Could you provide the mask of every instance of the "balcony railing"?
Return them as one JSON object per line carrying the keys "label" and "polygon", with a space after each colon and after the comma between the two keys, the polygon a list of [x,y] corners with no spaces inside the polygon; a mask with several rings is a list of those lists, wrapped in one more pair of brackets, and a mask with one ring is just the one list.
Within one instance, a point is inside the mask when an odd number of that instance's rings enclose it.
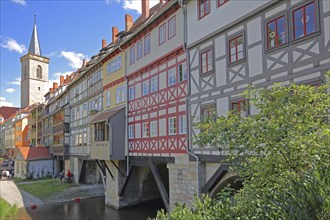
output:
{"label": "balcony railing", "polygon": [[91,152],[91,147],[88,145],[83,145],[79,146],[80,145],[76,146],[70,146],[69,151],[70,155],[73,156],[84,156],[89,157]]}
{"label": "balcony railing", "polygon": [[91,158],[95,159],[104,160],[110,160],[110,150],[109,141],[103,141],[99,142],[96,142],[92,143],[91,150]]}

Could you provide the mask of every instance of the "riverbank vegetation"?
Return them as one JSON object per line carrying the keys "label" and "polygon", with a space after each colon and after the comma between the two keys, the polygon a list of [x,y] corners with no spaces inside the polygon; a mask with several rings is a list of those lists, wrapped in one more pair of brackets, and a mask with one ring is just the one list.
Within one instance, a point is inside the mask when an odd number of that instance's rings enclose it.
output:
{"label": "riverbank vegetation", "polygon": [[7,218],[13,217],[17,215],[18,211],[18,207],[17,209],[16,205],[11,205],[4,200],[0,198],[0,220]]}
{"label": "riverbank vegetation", "polygon": [[216,219],[303,219],[330,219],[330,133],[329,118],[330,88],[329,83],[321,86],[299,85],[292,84],[287,86],[275,85],[270,89],[263,89],[259,90],[252,88],[245,92],[245,99],[259,110],[259,114],[249,117],[241,116],[240,112],[230,112],[227,116],[211,117],[196,126],[203,131],[194,142],[201,146],[216,146],[220,149],[231,153],[227,161],[236,164],[232,168],[243,182],[243,188],[237,191],[230,189],[223,190],[216,199],[212,199],[207,196],[200,198],[196,198],[195,206],[192,210],[184,205],[177,205],[168,216],[164,211],[159,211],[156,219],[182,220],[187,219],[193,220]]}
{"label": "riverbank vegetation", "polygon": [[59,192],[61,192],[72,187],[75,187],[79,185],[73,183],[69,184],[62,181],[58,179],[46,179],[48,180],[32,181],[26,181],[18,183],[17,182],[17,187],[31,194],[36,197],[41,198],[39,199],[44,199],[55,194]]}

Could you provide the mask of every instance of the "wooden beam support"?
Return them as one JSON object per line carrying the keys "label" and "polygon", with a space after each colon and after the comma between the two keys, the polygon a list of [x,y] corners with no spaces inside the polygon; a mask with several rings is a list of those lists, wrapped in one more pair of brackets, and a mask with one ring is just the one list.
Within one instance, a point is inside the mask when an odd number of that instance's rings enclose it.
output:
{"label": "wooden beam support", "polygon": [[111,160],[111,162],[121,174],[122,176],[126,176],[125,175],[114,162],[114,161]]}
{"label": "wooden beam support", "polygon": [[123,184],[118,193],[118,196],[121,196],[119,197],[123,196],[125,190],[131,177],[133,172],[134,172],[135,168],[134,166],[130,166],[128,175],[126,177]]}
{"label": "wooden beam support", "polygon": [[219,166],[219,167],[209,180],[207,181],[201,190],[201,193],[207,193],[213,190],[216,185],[223,177],[228,171],[229,167],[229,165],[228,163],[224,163]]}
{"label": "wooden beam support", "polygon": [[150,169],[153,175],[155,180],[162,199],[167,212],[169,212],[170,211],[169,198],[168,194],[164,185],[161,178],[156,166],[154,163],[151,162],[149,163]]}
{"label": "wooden beam support", "polygon": [[85,160],[82,160],[81,164],[79,165],[78,172],[78,182],[80,182],[82,169],[83,165],[85,162]]}
{"label": "wooden beam support", "polygon": [[105,166],[109,173],[112,178],[114,178],[114,177],[109,168],[104,160],[101,160],[104,166]]}
{"label": "wooden beam support", "polygon": [[103,166],[102,165],[100,161],[96,159],[96,163],[97,163],[100,169],[102,174],[104,175],[102,176],[106,176],[105,167]]}

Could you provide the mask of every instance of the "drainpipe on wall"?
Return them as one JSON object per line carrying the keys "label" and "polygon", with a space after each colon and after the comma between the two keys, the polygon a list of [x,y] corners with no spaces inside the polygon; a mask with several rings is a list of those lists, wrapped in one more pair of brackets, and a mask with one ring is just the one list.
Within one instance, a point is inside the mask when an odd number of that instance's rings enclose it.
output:
{"label": "drainpipe on wall", "polygon": [[198,197],[200,193],[199,168],[199,160],[198,156],[193,153],[189,150],[190,148],[191,143],[190,138],[191,129],[190,122],[190,114],[188,106],[188,98],[190,95],[191,91],[190,87],[191,83],[190,72],[190,54],[186,47],[187,43],[187,8],[185,0],[178,0],[178,3],[182,9],[183,14],[184,18],[184,29],[183,27],[184,33],[183,38],[184,43],[183,44],[183,48],[186,54],[186,58],[187,62],[186,61],[187,67],[186,69],[188,77],[187,87],[186,106],[187,118],[186,122],[187,130],[187,144],[188,148],[187,149],[187,153],[196,159],[196,165],[197,185],[197,193]]}
{"label": "drainpipe on wall", "polygon": [[[129,92],[126,92],[126,101],[125,116],[126,120],[125,131],[125,149],[127,149],[127,154],[126,163],[127,161],[126,168],[126,176],[130,175],[129,174],[129,157],[128,140],[128,104]],[[124,49],[125,59],[124,75],[126,82],[126,91],[129,91],[128,79],[126,75],[126,67],[127,61],[126,52]],[[121,38],[120,37],[119,43],[119,47],[118,47],[120,51],[124,51],[123,50],[120,45]]]}

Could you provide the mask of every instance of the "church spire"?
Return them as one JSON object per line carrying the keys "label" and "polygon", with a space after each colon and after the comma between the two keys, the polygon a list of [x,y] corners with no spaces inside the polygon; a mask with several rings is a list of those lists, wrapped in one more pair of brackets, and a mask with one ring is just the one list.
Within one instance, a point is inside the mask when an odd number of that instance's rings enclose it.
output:
{"label": "church spire", "polygon": [[38,36],[37,32],[36,19],[36,15],[34,15],[34,24],[33,31],[31,39],[28,53],[31,54],[35,55],[42,56],[41,53],[41,52]]}

